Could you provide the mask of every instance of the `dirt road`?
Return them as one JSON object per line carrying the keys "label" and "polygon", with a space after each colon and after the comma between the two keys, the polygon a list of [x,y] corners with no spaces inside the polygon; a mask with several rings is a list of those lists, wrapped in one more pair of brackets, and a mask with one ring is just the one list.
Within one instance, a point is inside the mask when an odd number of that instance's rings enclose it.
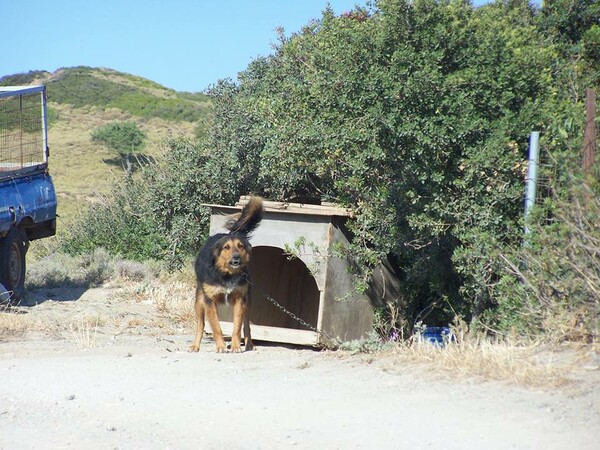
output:
{"label": "dirt road", "polygon": [[[191,340],[191,330],[168,330],[146,326],[152,319],[135,327],[117,329],[114,321],[103,322],[104,327],[59,329],[49,325],[46,330],[26,332],[23,336],[2,336],[0,348],[0,449],[215,449],[225,447],[235,449],[409,449],[597,449],[600,438],[600,408],[597,391],[558,390],[525,388],[503,383],[433,377],[422,367],[399,367],[386,358],[374,359],[313,350],[257,343],[257,351],[240,354],[216,354],[211,340],[204,342],[199,354],[185,352]],[[118,315],[130,310],[137,318],[157,314],[150,304],[113,302],[107,290],[93,290],[75,294],[62,291],[38,293],[40,304],[22,310],[37,323],[58,321],[94,310]],[[43,299],[48,293],[54,300]]]}

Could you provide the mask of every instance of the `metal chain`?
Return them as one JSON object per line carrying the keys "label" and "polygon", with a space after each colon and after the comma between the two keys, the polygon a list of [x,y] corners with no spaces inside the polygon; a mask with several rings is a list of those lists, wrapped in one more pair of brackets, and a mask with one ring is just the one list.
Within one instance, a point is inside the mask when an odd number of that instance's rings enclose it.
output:
{"label": "metal chain", "polygon": [[276,307],[291,318],[310,330],[324,337],[332,342],[337,346],[341,345],[342,343],[340,340],[330,335],[324,331],[318,329],[307,322],[306,321],[287,309],[264,291],[251,282],[247,278],[247,280],[254,288],[258,290]]}
{"label": "metal chain", "polygon": [[263,295],[276,307],[296,321],[310,330],[318,334],[323,336],[338,346],[342,343],[336,338],[335,338],[324,331],[318,329],[307,322],[292,312],[288,310],[274,299],[263,291],[262,290]]}

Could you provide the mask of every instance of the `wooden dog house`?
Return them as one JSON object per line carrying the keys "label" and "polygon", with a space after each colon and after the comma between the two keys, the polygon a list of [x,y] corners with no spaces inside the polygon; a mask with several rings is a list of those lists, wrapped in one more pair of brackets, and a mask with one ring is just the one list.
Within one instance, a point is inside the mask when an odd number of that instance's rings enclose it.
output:
{"label": "wooden dog house", "polygon": [[[250,241],[253,247],[251,264],[252,288],[252,301],[251,326],[253,339],[303,345],[318,345],[327,343],[329,335],[343,342],[363,337],[372,329],[373,311],[369,299],[353,290],[351,275],[348,270],[348,261],[332,255],[332,247],[338,243],[349,243],[342,227],[351,214],[344,209],[330,205],[307,205],[264,201],[265,213],[260,226],[251,234]],[[211,209],[210,235],[227,231],[224,226],[229,216],[239,212],[249,199],[243,196],[235,206],[209,205]],[[223,332],[230,335],[232,329],[230,308],[222,307],[218,310]],[[305,321],[319,332],[312,330],[298,322],[271,302],[269,296],[286,309]],[[289,258],[285,247],[299,250],[297,258]]]}

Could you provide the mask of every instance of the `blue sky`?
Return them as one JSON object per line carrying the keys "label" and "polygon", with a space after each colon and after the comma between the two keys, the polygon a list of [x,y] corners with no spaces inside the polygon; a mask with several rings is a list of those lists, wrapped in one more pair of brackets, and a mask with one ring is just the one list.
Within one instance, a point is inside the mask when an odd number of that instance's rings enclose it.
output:
{"label": "blue sky", "polygon": [[[270,54],[276,38],[275,28],[282,25],[288,35],[314,19],[320,18],[328,0],[39,0],[0,0],[0,76],[36,70],[54,71],[59,68],[79,65],[109,68],[144,77],[170,88],[182,91],[200,91],[222,78],[234,78],[256,57]],[[362,0],[329,0],[336,14],[352,9],[355,4],[365,4]],[[475,4],[487,3],[487,0],[476,0]]]}

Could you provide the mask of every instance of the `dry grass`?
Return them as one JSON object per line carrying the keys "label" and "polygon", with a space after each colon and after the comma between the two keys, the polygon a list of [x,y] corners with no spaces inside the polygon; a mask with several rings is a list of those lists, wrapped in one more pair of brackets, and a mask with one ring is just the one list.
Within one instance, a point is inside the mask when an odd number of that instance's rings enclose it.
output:
{"label": "dry grass", "polygon": [[116,296],[120,299],[129,299],[137,302],[150,301],[155,305],[157,312],[161,318],[165,319],[176,326],[188,325],[194,322],[193,299],[194,286],[189,283],[182,281],[170,281],[166,283],[157,281],[135,284],[131,284],[124,286]]}
{"label": "dry grass", "polygon": [[[41,298],[41,303],[34,307],[12,306],[0,303],[0,339],[10,339],[34,332],[41,332],[54,337],[63,335],[71,338],[82,349],[94,346],[98,330],[102,329],[104,334],[118,334],[122,332],[133,332],[150,334],[161,332],[175,332],[193,318],[192,307],[193,289],[187,280],[190,275],[185,273],[171,274],[161,277],[161,268],[154,263],[144,264],[112,257],[100,248],[90,255],[72,256],[51,251],[43,252],[29,262],[27,286],[33,292],[53,290],[52,296]],[[100,286],[104,284],[108,289],[96,296],[88,296],[85,300],[81,298],[75,303],[60,301],[73,295],[80,295],[92,286]]]}
{"label": "dry grass", "polygon": [[593,345],[574,344],[570,346],[562,346],[544,336],[537,339],[527,339],[523,337],[500,336],[496,337],[481,333],[470,333],[466,324],[459,321],[452,328],[453,339],[442,346],[437,346],[414,337],[396,342],[383,342],[379,336],[402,336],[389,324],[397,321],[397,310],[389,304],[392,320],[381,320],[375,324],[376,333],[365,339],[344,344],[341,348],[354,354],[363,353],[368,363],[383,360],[391,365],[386,370],[399,370],[407,365],[421,366],[431,373],[446,377],[470,378],[475,377],[484,380],[500,380],[528,386],[556,387],[565,384],[581,366],[582,359],[587,358],[595,350]]}
{"label": "dry grass", "polygon": [[100,319],[98,318],[84,317],[73,324],[69,325],[72,337],[79,349],[88,349],[95,346]]}
{"label": "dry grass", "polygon": [[537,357],[540,347],[534,344],[523,346],[507,341],[493,340],[482,337],[477,338],[473,337],[455,343],[451,343],[442,349],[438,348],[426,343],[418,343],[414,345],[404,346],[397,350],[397,356],[403,361],[424,363],[439,373],[452,374],[463,378],[476,376],[486,380],[502,380],[530,386],[558,386],[565,383],[568,375],[572,368],[556,364]]}
{"label": "dry grass", "polygon": [[156,288],[153,293],[153,297],[159,312],[164,316],[178,323],[184,323],[188,324],[194,322],[195,318],[193,307],[193,295],[194,289],[187,284],[180,282],[170,286],[161,286]]}
{"label": "dry grass", "polygon": [[121,277],[115,283],[123,285],[114,296],[114,300],[118,301],[149,304],[155,308],[156,314],[150,317],[140,317],[128,319],[126,323],[121,325],[127,328],[140,327],[152,328],[163,331],[179,332],[183,328],[190,328],[196,322],[193,309],[194,280],[192,271],[188,264],[186,269],[178,272],[166,274],[160,274],[157,268],[147,268],[146,270],[152,274],[143,280],[134,281],[131,276]]}
{"label": "dry grass", "polygon": [[379,344],[379,349],[373,351],[364,357],[369,364],[379,360],[387,371],[401,371],[408,366],[421,367],[429,373],[447,379],[474,379],[504,381],[525,386],[536,387],[555,388],[570,383],[583,368],[589,367],[590,356],[598,353],[598,347],[583,344],[557,345],[539,341],[524,342],[507,337],[501,338],[493,338],[489,336],[468,334],[465,327],[458,327],[454,329],[456,340],[441,347],[417,340],[411,340],[399,343]]}
{"label": "dry grass", "polygon": [[28,315],[19,313],[9,308],[0,307],[0,340],[3,338],[14,337],[18,337],[23,335],[34,327],[34,323]]}
{"label": "dry grass", "polygon": [[63,332],[67,332],[80,349],[84,349],[93,347],[98,329],[108,324],[107,318],[96,315],[86,315],[66,321],[60,317],[43,317],[19,307],[0,306],[0,341],[11,339],[20,338],[30,333],[40,332],[52,338],[61,338]]}

